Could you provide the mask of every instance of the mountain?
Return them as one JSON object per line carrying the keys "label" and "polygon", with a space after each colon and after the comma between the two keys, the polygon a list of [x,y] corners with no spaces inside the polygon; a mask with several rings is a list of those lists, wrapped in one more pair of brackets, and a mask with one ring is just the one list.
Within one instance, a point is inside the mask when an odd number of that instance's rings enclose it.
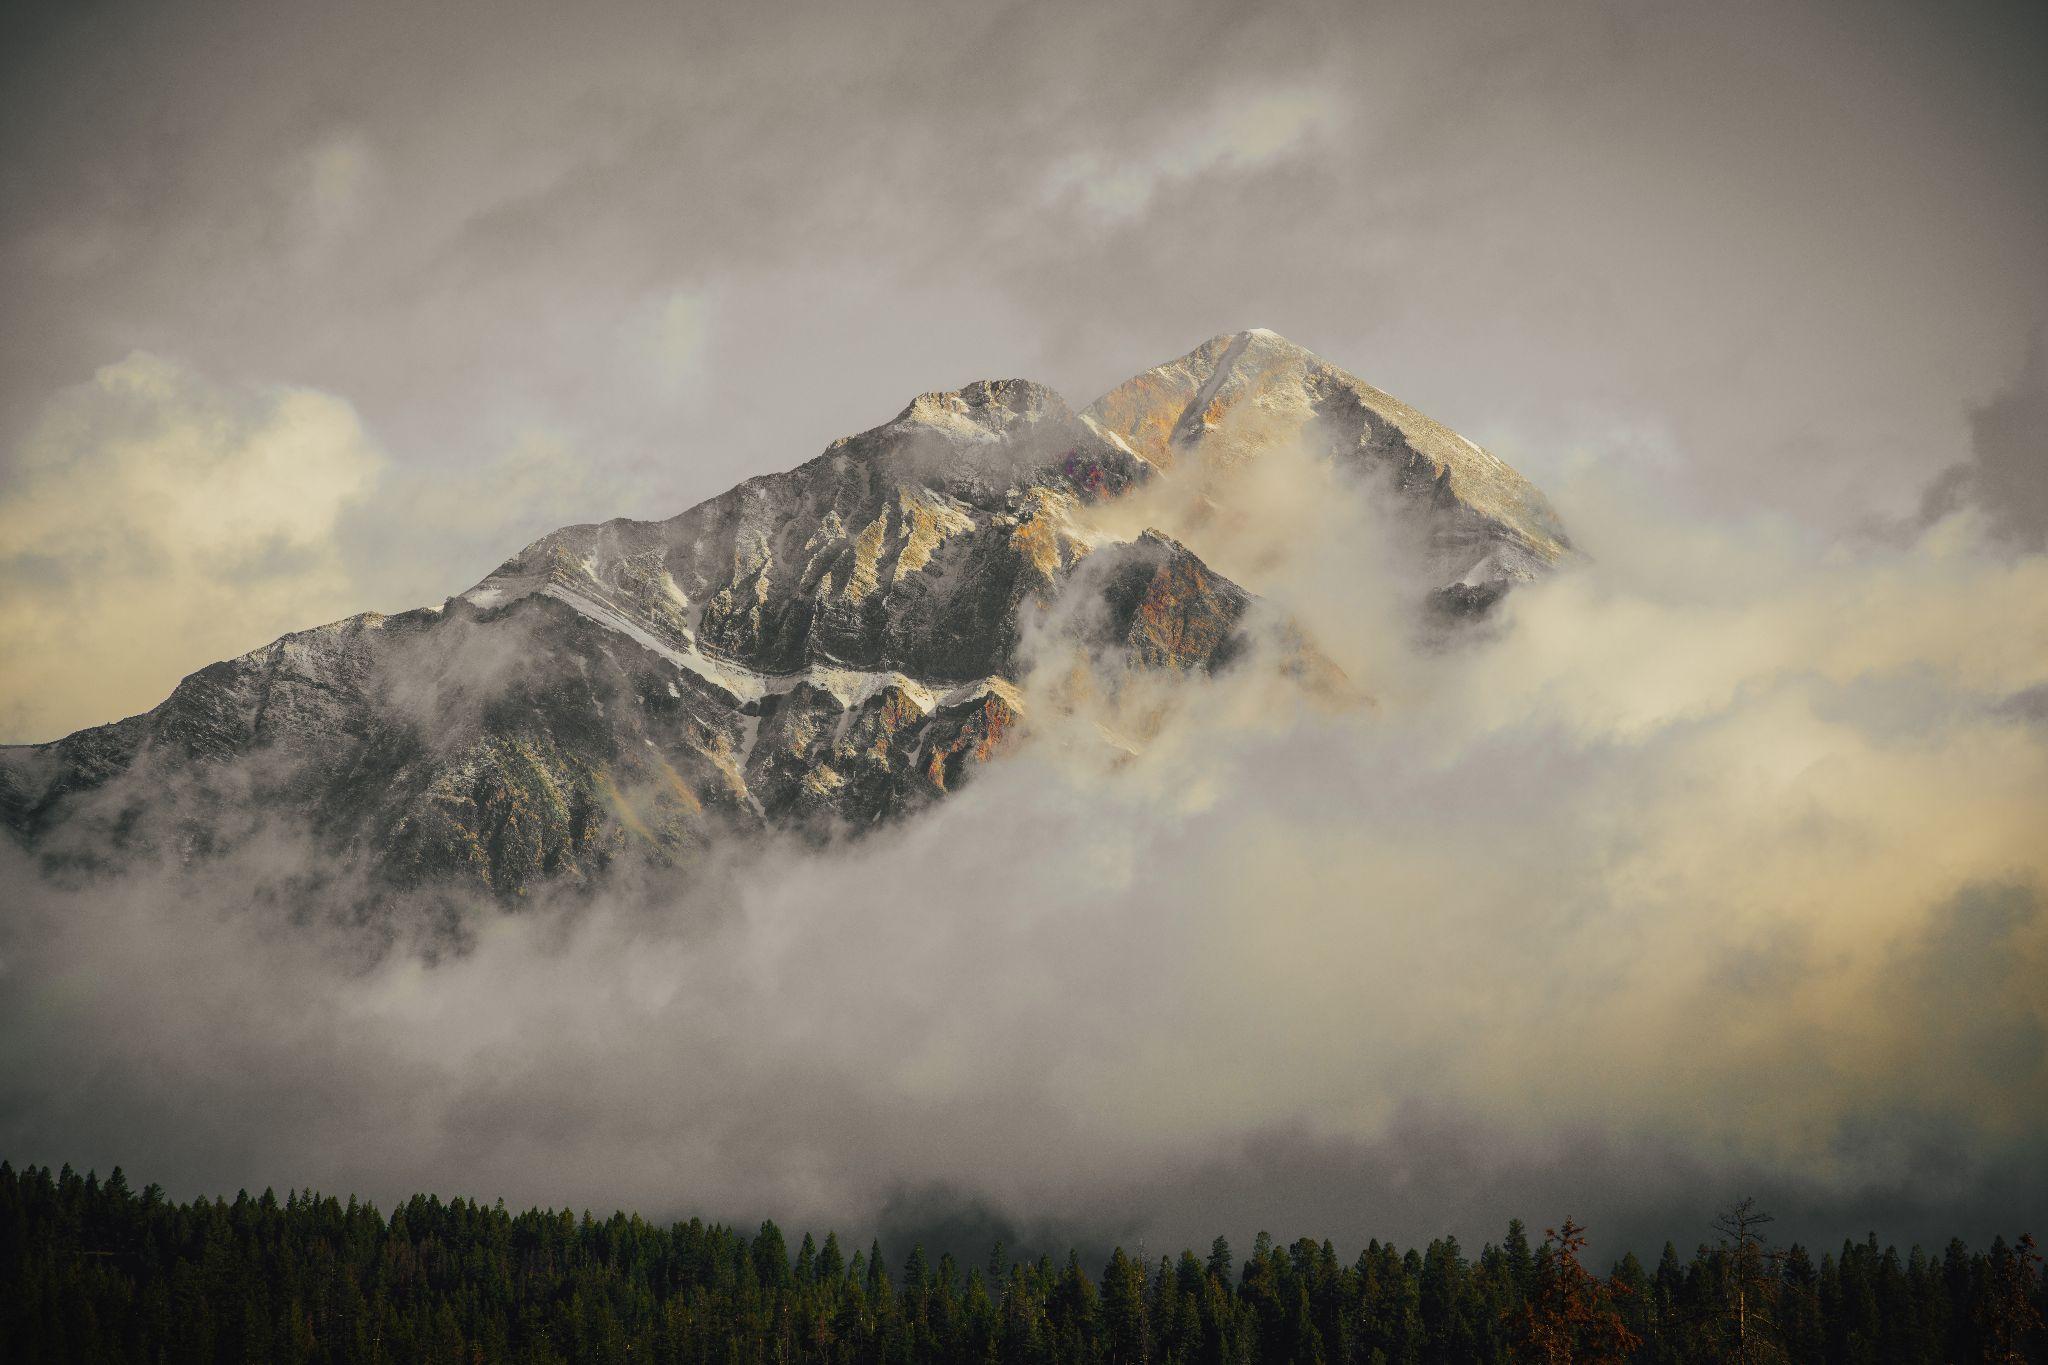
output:
{"label": "mountain", "polygon": [[1092,404],[1084,416],[1153,468],[1201,480],[1242,465],[1281,445],[1304,449],[1395,491],[1410,513],[1423,575],[1438,584],[1437,605],[1461,613],[1480,612],[1514,582],[1537,576],[1570,551],[1570,544],[1546,498],[1516,471],[1466,438],[1267,329],[1217,336],[1189,354],[1128,380]]}
{"label": "mountain", "polygon": [[1392,490],[1440,610],[1471,615],[1569,551],[1546,501],[1506,465],[1415,411],[1268,331],[1227,334],[1119,386],[1080,414],[1041,384],[993,380],[917,397],[892,422],[837,442],[797,469],[756,478],[665,521],[616,520],[553,531],[438,608],[356,617],[294,634],[191,675],[156,710],[45,745],[0,748],[0,819],[44,860],[97,862],[137,844],[199,858],[293,819],[378,885],[471,884],[512,899],[548,883],[589,883],[629,852],[679,864],[747,831],[862,829],[942,797],[1021,734],[1030,640],[1056,636],[1110,679],[1127,670],[1212,671],[1231,665],[1264,624],[1287,643],[1283,665],[1308,681],[1332,671],[1273,612],[1182,544],[1152,529],[1128,540],[1103,533],[1093,510],[1166,480],[1200,490],[1285,442]]}

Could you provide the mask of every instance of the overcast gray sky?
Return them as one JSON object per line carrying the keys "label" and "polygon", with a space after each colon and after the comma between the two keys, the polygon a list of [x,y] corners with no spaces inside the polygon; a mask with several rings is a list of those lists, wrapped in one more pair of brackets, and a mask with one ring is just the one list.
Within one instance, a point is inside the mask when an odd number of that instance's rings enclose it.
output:
{"label": "overcast gray sky", "polygon": [[[1266,583],[1384,702],[1376,717],[1277,733],[1249,702],[1117,777],[1022,758],[914,827],[834,861],[785,860],[740,883],[738,928],[713,947],[618,911],[557,942],[539,916],[496,924],[473,957],[343,981],[239,921],[234,867],[177,899],[150,881],[86,902],[51,887],[0,932],[0,1135],[25,1159],[160,1162],[181,1192],[268,1180],[851,1220],[1033,1215],[1096,1231],[1475,1234],[1575,1210],[1646,1244],[1742,1189],[1762,1190],[1808,1234],[1984,1235],[2043,1203],[2040,1115],[2048,1108],[2048,724],[2048,25],[2038,4],[1031,4],[1004,5],[53,5],[0,18],[0,739],[38,740],[155,705],[187,671],[319,620],[442,600],[551,527],[618,514],[660,517],[890,417],[915,393],[997,375],[1042,378],[1078,402],[1221,331],[1269,326],[1488,445],[1551,492],[1590,565],[1514,599],[1500,638],[1466,657],[1411,659],[1372,631],[1373,565],[1335,509],[1305,496],[1293,569]],[[918,989],[875,989],[912,961]]]}
{"label": "overcast gray sky", "polygon": [[[1542,483],[1591,449],[1652,468],[1704,513],[1779,513],[1826,532],[1910,510],[1935,475],[1969,455],[1969,414],[2019,373],[2029,329],[2048,319],[2048,106],[2038,5],[1033,4],[1004,5],[73,5],[13,8],[0,49],[0,308],[0,503],[15,641],[67,645],[78,671],[105,679],[115,655],[87,623],[109,599],[184,620],[159,644],[128,623],[123,688],[10,671],[0,709],[10,739],[38,738],[155,703],[181,673],[311,620],[440,600],[556,524],[620,514],[662,516],[886,418],[917,392],[1000,374],[1043,378],[1077,402],[1220,331],[1268,325],[1496,448]],[[151,495],[118,545],[84,555],[56,504],[103,528],[143,462],[174,484],[201,455],[175,432],[229,428],[264,447],[285,391],[332,400],[324,441],[343,463],[273,527],[251,506],[236,546],[190,556]],[[139,352],[161,367],[139,405],[118,367]]]}

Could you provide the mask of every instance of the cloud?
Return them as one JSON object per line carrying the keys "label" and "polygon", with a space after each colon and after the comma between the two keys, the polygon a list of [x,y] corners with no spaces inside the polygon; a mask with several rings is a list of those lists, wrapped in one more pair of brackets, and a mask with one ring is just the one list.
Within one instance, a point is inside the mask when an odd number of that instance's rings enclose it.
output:
{"label": "cloud", "polygon": [[1926,530],[1960,514],[1970,516],[1990,539],[2019,550],[2038,551],[2048,546],[2048,327],[2037,327],[2031,332],[2021,370],[2001,391],[1969,411],[1970,456],[1943,469],[1926,484],[1911,515],[1870,517],[1862,529],[1865,535],[1895,544],[1909,543]]}
{"label": "cloud", "polygon": [[1072,153],[1050,166],[1042,192],[1054,204],[1076,196],[1091,214],[1110,223],[1143,216],[1162,187],[1208,174],[1244,173],[1303,153],[1338,124],[1342,106],[1329,90],[1283,89],[1231,96],[1217,102],[1186,127],[1161,133],[1149,148],[1134,152],[1092,148]]}
{"label": "cloud", "polygon": [[[284,375],[348,397],[395,458],[477,470],[528,427],[562,433],[599,466],[658,471],[659,511],[675,511],[889,416],[917,392],[1016,373],[1051,382],[1077,403],[1210,334],[1266,324],[1330,356],[1548,480],[1542,457],[1613,425],[1669,434],[1699,504],[1788,507],[1819,522],[1898,510],[1968,443],[1959,413],[2010,361],[2011,338],[2048,303],[2040,36],[1991,7],[1880,6],[1858,45],[1810,11],[1570,3],[1505,13],[1498,4],[1146,3],[998,8],[935,29],[911,4],[793,7],[742,25],[693,5],[493,14],[483,43],[475,15],[350,10],[309,25],[244,4],[180,14],[145,32],[83,12],[50,16],[53,47],[15,45],[0,138],[29,191],[9,197],[0,285],[14,327],[0,371],[0,424],[37,412],[49,395],[133,344],[181,356],[205,375]],[[716,290],[717,331],[703,405],[651,403],[644,364],[618,365],[621,325],[677,285]],[[309,254],[289,198],[251,204],[252,172],[310,186],[315,148],[345,171],[354,147],[371,156],[356,226]]]}
{"label": "cloud", "polygon": [[388,469],[374,497],[351,508],[337,526],[337,544],[355,576],[358,605],[393,610],[434,603],[468,587],[525,544],[566,524],[606,519],[646,499],[633,479],[589,459],[581,445],[561,432],[531,426],[520,431],[488,460],[461,470],[417,464]]}
{"label": "cloud", "polygon": [[657,399],[671,399],[702,390],[712,325],[712,304],[705,291],[679,288],[653,294],[640,305],[629,325],[622,329],[622,348],[627,365],[645,375],[649,392]]}
{"label": "cloud", "polygon": [[48,737],[154,705],[186,671],[261,645],[280,633],[357,609],[354,579],[333,541],[338,522],[372,493],[387,463],[347,402],[315,390],[278,386],[235,390],[211,384],[171,361],[139,351],[53,399],[26,440],[13,473],[0,493],[0,571],[9,586],[0,604],[0,691],[8,735]]}
{"label": "cloud", "polygon": [[1969,493],[1982,507],[1995,533],[2009,542],[2036,551],[2048,546],[2048,327],[2037,327],[2031,336],[2023,367],[2010,385],[1971,415],[1972,462],[1963,467]]}
{"label": "cloud", "polygon": [[459,953],[371,940],[286,893],[320,857],[278,830],[230,859],[80,886],[41,883],[0,929],[0,1147],[30,1159],[142,1168],[182,1189],[311,1183],[390,1196],[413,1188],[911,1234],[1203,1244],[1213,1235],[1496,1236],[1508,1217],[1580,1216],[1643,1250],[1691,1237],[1732,1190],[1765,1191],[1791,1236],[1985,1237],[2040,1209],[2048,880],[2048,738],[2005,701],[2048,683],[2048,559],[1986,550],[1963,518],[1902,547],[1814,543],[1766,519],[1699,525],[1599,469],[1559,494],[1588,560],[1511,596],[1495,629],[1452,646],[1403,630],[1356,490],[1277,477],[1259,491],[1261,519],[1179,527],[1306,621],[1378,705],[1303,709],[1254,665],[1150,697],[1143,741],[1119,753],[1050,672],[1029,680],[1030,742],[915,822],[838,847],[735,847],[680,872],[624,878],[605,896],[536,903],[515,916],[457,905]]}
{"label": "cloud", "polygon": [[358,130],[344,130],[328,135],[292,157],[284,177],[302,249],[316,253],[362,225],[372,205],[380,177],[378,157],[368,138]]}
{"label": "cloud", "polygon": [[372,609],[395,611],[438,601],[472,583],[520,544],[578,516],[606,516],[633,496],[628,482],[592,468],[562,436],[529,428],[481,467],[463,471],[394,463],[344,398],[302,386],[220,384],[171,359],[138,351],[52,399],[20,445],[0,501],[0,739],[40,741],[152,708],[189,672],[269,643],[281,634]]}

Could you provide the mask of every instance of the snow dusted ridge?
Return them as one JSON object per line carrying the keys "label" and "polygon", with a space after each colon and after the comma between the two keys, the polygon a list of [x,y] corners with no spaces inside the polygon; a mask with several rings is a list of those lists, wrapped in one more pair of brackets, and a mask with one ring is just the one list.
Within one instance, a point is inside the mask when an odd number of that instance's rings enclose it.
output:
{"label": "snow dusted ridge", "polygon": [[[898,670],[866,671],[815,662],[796,672],[774,675],[760,673],[728,660],[717,659],[703,653],[692,640],[680,648],[663,642],[647,629],[615,609],[554,581],[539,591],[610,629],[615,630],[733,697],[742,708],[757,708],[768,697],[792,692],[801,684],[831,696],[842,708],[850,711],[866,704],[885,688],[898,689],[926,715],[942,707],[958,706],[995,690],[1016,705],[1015,689],[1003,678],[991,676],[960,684],[938,693]],[[478,596],[497,597],[499,588],[473,590],[464,597],[476,604]]]}
{"label": "snow dusted ridge", "polygon": [[47,745],[0,750],[0,820],[31,845],[58,827],[104,833],[162,828],[188,848],[201,810],[215,847],[264,818],[299,820],[387,887],[466,879],[513,898],[545,882],[588,880],[625,855],[686,867],[718,840],[773,826],[826,832],[905,816],[952,791],[1021,732],[1021,640],[1033,619],[1060,622],[1103,667],[1203,672],[1236,658],[1253,600],[1189,549],[1153,532],[1124,543],[1090,529],[1084,510],[1154,479],[1202,480],[1288,442],[1393,489],[1412,514],[1442,608],[1471,613],[1569,551],[1543,496],[1480,448],[1265,329],[1222,336],[1124,383],[1079,414],[1042,384],[1000,379],[917,396],[886,424],[835,443],[800,467],[756,478],[670,519],[569,526],[541,538],[441,608],[357,618],[299,633],[192,675],[156,711]]}

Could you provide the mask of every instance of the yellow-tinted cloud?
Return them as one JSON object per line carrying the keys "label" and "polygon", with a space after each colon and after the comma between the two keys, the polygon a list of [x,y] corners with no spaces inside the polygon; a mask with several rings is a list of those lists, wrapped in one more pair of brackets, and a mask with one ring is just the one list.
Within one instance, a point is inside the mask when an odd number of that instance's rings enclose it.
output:
{"label": "yellow-tinted cloud", "polygon": [[[0,928],[0,1026],[37,1086],[93,1076],[92,1104],[15,1101],[40,1149],[112,1161],[113,1134],[153,1131],[226,1183],[259,1166],[358,1189],[477,1189],[675,1210],[676,1191],[742,1211],[865,1225],[916,1180],[1069,1220],[1120,1219],[1173,1246],[1255,1218],[1320,1234],[1494,1232],[1507,1214],[1574,1207],[1608,1224],[1637,1209],[1660,1241],[1754,1178],[1862,1220],[1873,1190],[1907,1190],[1944,1236],[2039,1197],[2038,1118],[2048,1100],[2048,728],[2008,700],[2048,683],[2048,560],[1995,551],[1965,514],[1907,544],[1833,548],[1773,522],[1689,518],[1611,471],[1558,493],[1585,559],[1509,595],[1495,620],[1453,642],[1416,640],[1372,500],[1278,448],[1178,499],[1164,483],[1104,519],[1143,512],[1298,616],[1379,705],[1318,711],[1255,666],[1121,700],[1096,717],[1052,669],[1026,679],[1032,739],[918,819],[827,851],[731,845],[699,868],[620,883],[567,915],[468,908],[469,950],[335,971],[314,925],[263,935],[264,886],[303,865],[275,848],[81,891],[51,886]],[[1228,1164],[1281,1131],[1329,1146],[1294,1206],[1285,1165]],[[273,1112],[285,1092],[315,1117],[216,1138],[212,1115]],[[1553,1171],[1541,1190],[1504,1175],[1485,1206],[1465,1204],[1474,1166]],[[60,976],[86,984],[55,1003],[28,984]],[[1126,751],[1102,743],[1095,719],[1125,725]],[[1418,1142],[1415,1115],[1438,1114],[1443,1130]],[[1958,1175],[1929,1184],[1929,1150]],[[177,1109],[150,1108],[175,1075]]]}
{"label": "yellow-tinted cloud", "polygon": [[[1077,814],[1063,850],[1106,828],[1143,850],[1125,881],[1091,892],[1079,915],[1138,915],[1128,991],[1135,1013],[1173,1019],[1156,1037],[1134,1024],[1140,1054],[1092,1054],[1063,1072],[1064,1099],[1079,1113],[1114,1116],[1105,1143],[1197,1124],[1211,1111],[1292,1116],[1323,1133],[1377,1134],[1421,1094],[1514,1129],[1556,1133],[1577,1122],[1649,1140],[1676,1134],[1713,1159],[1755,1161],[1839,1185],[1896,1175],[1895,1154],[1843,1150],[1843,1133],[1873,1115],[1903,1134],[1916,1114],[1973,1127],[1982,1143],[2020,1141],[2048,1098],[2048,843],[2048,732],[2004,701],[2048,683],[2048,557],[1998,553],[1974,514],[1953,515],[1909,545],[1830,546],[1768,518],[1726,523],[1684,516],[1619,470],[1594,470],[1559,499],[1588,557],[1512,595],[1492,627],[1454,647],[1418,646],[1391,600],[1401,590],[1372,501],[1283,447],[1185,488],[1167,480],[1097,514],[1116,531],[1157,523],[1292,612],[1380,705],[1331,717],[1298,714],[1255,672],[1241,672],[1177,702],[1134,760],[1090,764],[1084,735],[1044,754]],[[1059,899],[1071,890],[1004,877],[1019,898]],[[1072,699],[1033,695],[1040,715]],[[1974,956],[1941,947],[1974,934]]]}
{"label": "yellow-tinted cloud", "polygon": [[386,463],[348,402],[304,387],[226,390],[165,359],[139,351],[53,399],[26,440],[13,477],[0,495],[0,572],[7,582],[0,609],[0,720],[9,739],[44,739],[153,706],[193,667],[255,648],[282,633],[361,609],[334,537],[340,517],[372,494]]}

